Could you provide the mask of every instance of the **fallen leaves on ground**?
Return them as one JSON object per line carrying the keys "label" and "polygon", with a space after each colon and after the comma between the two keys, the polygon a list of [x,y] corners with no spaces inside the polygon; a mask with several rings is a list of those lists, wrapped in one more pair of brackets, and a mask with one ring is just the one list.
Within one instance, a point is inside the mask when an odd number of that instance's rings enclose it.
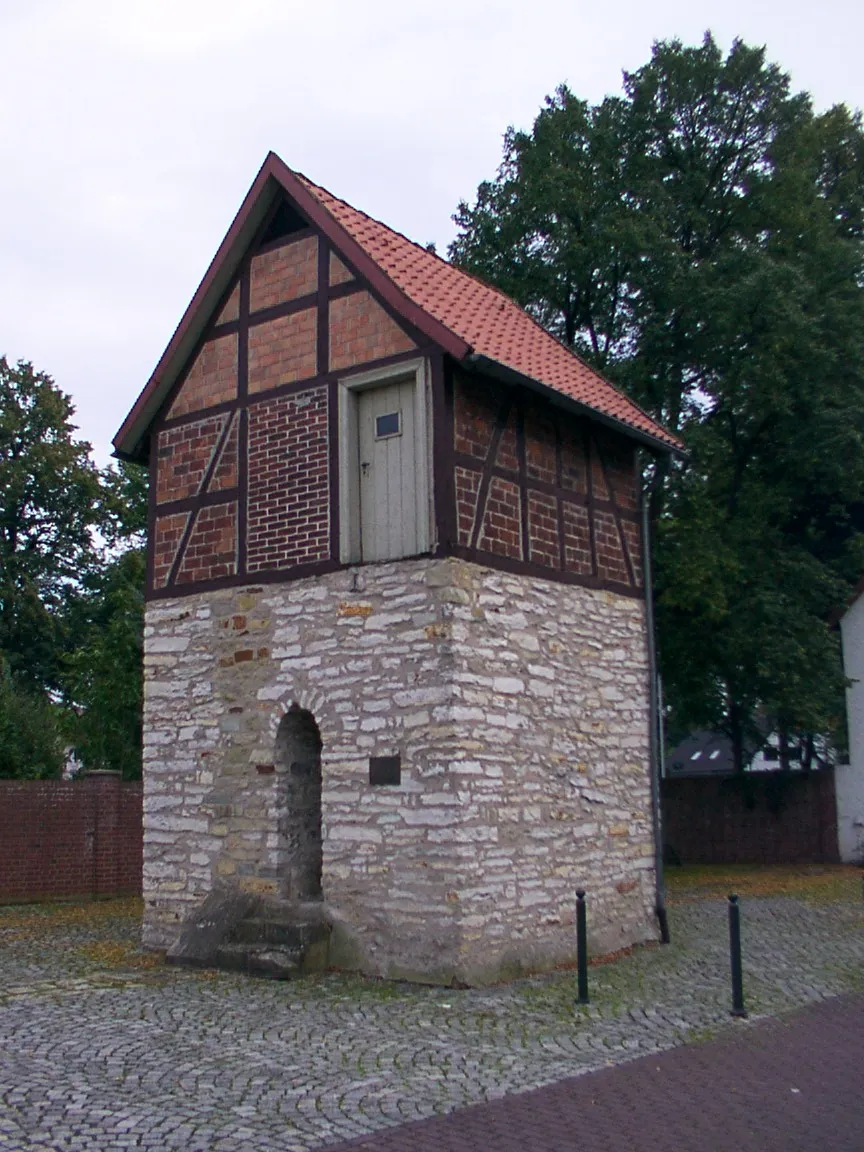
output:
{"label": "fallen leaves on ground", "polygon": [[670,903],[691,902],[710,896],[726,897],[733,892],[742,897],[766,897],[791,896],[817,903],[834,903],[861,902],[864,897],[864,871],[858,867],[842,865],[769,866],[765,867],[707,865],[686,867],[667,867],[665,876]]}
{"label": "fallen leaves on ground", "polygon": [[115,928],[119,931],[128,931],[131,926],[140,924],[143,910],[143,901],[139,898],[130,897],[100,901],[91,900],[48,904],[17,905],[0,907],[0,940],[6,942],[31,939],[63,929],[85,930],[92,929],[104,934]]}
{"label": "fallen leaves on ground", "polygon": [[100,941],[80,947],[79,951],[87,960],[105,969],[129,968],[153,968],[162,964],[161,954],[144,953],[129,945],[113,941]]}

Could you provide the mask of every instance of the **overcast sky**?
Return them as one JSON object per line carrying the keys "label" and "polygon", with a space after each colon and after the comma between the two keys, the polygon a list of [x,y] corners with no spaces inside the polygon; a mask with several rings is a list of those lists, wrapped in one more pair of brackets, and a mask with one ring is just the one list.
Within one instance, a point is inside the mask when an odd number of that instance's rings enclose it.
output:
{"label": "overcast sky", "polygon": [[621,70],[635,70],[648,59],[653,40],[676,36],[692,44],[710,27],[726,51],[736,35],[761,46],[821,108],[840,102],[864,106],[864,72],[860,63],[864,10],[860,0],[652,0],[621,0],[608,6],[585,0],[393,0],[143,0],[0,0],[0,355],[30,360],[73,396],[81,436],[92,442],[98,463],[107,462],[111,439],[147,380],[269,148],[332,192],[423,243],[434,240],[442,252],[453,234],[452,213],[497,167],[507,124],[529,128],[546,94],[565,80],[577,95],[593,101],[620,90]]}

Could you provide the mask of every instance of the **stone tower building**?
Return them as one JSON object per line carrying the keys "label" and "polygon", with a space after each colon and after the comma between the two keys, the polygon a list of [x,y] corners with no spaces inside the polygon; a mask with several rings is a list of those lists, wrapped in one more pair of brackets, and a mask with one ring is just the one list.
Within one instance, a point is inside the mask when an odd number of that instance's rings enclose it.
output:
{"label": "stone tower building", "polygon": [[[145,653],[145,943],[175,950],[189,926],[210,927],[209,951],[227,963],[233,946],[251,968],[255,954],[317,939],[317,959],[374,973],[433,981],[477,983],[554,965],[574,956],[574,891],[589,889],[594,947],[610,950],[654,936],[654,865],[648,743],[648,678],[636,448],[672,452],[678,443],[502,295],[317,187],[270,154],[164,354],[115,441],[119,457],[150,463],[150,521]],[[322,931],[290,937],[289,924],[312,918]],[[221,899],[224,911],[214,938],[212,907]]]}

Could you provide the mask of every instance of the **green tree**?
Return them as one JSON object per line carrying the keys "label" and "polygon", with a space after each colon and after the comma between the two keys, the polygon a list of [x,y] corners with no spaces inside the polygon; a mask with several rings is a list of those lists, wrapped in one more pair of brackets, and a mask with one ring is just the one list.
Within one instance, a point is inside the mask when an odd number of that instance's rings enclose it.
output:
{"label": "green tree", "polygon": [[63,687],[67,708],[66,730],[77,755],[86,767],[119,770],[128,778],[141,777],[144,595],[146,560],[144,542],[147,514],[147,471],[138,465],[121,463],[100,473],[100,534],[105,543],[100,566],[86,576],[69,608],[67,623],[77,642],[64,660]]}
{"label": "green tree", "polygon": [[90,445],[75,438],[71,400],[47,376],[23,361],[13,367],[0,358],[0,674],[0,774],[26,776],[56,775],[62,767],[64,743],[72,745],[87,768],[116,768],[131,776],[140,775],[144,561],[143,534],[146,523],[146,470],[124,464],[99,471],[90,459]]}
{"label": "green tree", "polygon": [[741,763],[745,739],[754,737],[761,710],[789,730],[827,731],[842,710],[842,679],[837,644],[825,621],[862,569],[864,520],[864,259],[864,139],[860,117],[841,106],[816,116],[806,95],[791,93],[788,76],[738,40],[725,57],[709,34],[700,46],[686,47],[677,41],[656,44],[648,64],[624,78],[624,94],[591,107],[562,86],[547,102],[530,133],[508,132],[498,178],[480,186],[475,204],[460,204],[451,258],[517,297],[536,317],[684,439],[691,454],[686,468],[659,463],[652,509],[657,540],[656,589],[662,666],[677,725],[708,725],[730,733]]}
{"label": "green tree", "polygon": [[104,469],[101,474],[100,513],[100,531],[107,544],[113,548],[144,548],[148,506],[148,470],[142,466],[121,461],[117,465]]}
{"label": "green tree", "polygon": [[86,767],[121,771],[126,778],[139,778],[141,773],[143,624],[145,556],[143,549],[132,549],[121,554],[97,574],[77,605],[79,644],[66,658],[64,669],[64,693],[69,709],[66,729],[77,756]]}
{"label": "green tree", "polygon": [[42,778],[59,776],[64,765],[63,744],[56,709],[43,692],[15,683],[7,663],[0,651],[0,778]]}
{"label": "green tree", "polygon": [[74,438],[72,401],[48,377],[23,360],[13,367],[0,356],[0,650],[4,653],[14,679],[34,691],[60,688],[62,656],[65,644],[64,615],[68,602],[83,575],[96,563],[92,532],[98,519],[99,474],[89,457],[90,444]]}

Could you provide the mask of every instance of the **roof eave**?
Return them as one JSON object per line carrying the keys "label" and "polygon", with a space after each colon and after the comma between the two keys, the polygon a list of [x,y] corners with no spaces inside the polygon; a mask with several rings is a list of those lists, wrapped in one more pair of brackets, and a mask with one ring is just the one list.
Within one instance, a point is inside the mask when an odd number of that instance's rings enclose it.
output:
{"label": "roof eave", "polygon": [[683,447],[678,447],[603,412],[500,362],[478,353],[472,353],[462,362],[466,367],[483,372],[511,385],[525,387],[542,395],[562,407],[586,416],[638,442],[655,454],[673,455],[684,458],[687,454]]}

